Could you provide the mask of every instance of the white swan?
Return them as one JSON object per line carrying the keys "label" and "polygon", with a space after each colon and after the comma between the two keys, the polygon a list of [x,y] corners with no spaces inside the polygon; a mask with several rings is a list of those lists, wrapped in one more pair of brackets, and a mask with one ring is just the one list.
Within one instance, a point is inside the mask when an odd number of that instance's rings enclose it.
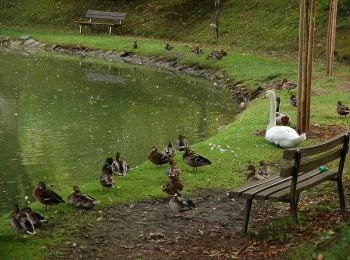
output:
{"label": "white swan", "polygon": [[289,148],[294,147],[306,139],[306,134],[299,135],[293,128],[285,126],[276,126],[276,98],[275,93],[271,90],[267,90],[266,95],[270,101],[270,122],[266,130],[265,139],[269,142],[281,147],[285,148]]}

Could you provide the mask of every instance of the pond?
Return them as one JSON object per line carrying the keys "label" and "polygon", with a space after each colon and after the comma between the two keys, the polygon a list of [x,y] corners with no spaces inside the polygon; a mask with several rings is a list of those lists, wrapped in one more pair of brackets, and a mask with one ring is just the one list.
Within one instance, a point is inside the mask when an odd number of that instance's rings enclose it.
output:
{"label": "pond", "polygon": [[48,184],[63,185],[81,184],[96,178],[106,157],[114,157],[116,151],[121,151],[132,168],[145,161],[153,144],[162,148],[170,141],[174,142],[180,133],[186,134],[190,143],[194,143],[213,135],[220,127],[233,120],[237,107],[226,90],[209,81],[184,75],[161,71],[157,69],[123,64],[105,65],[98,65],[68,58],[34,56],[8,52],[0,49],[0,187],[1,196],[0,212],[4,212],[13,207],[14,202],[24,203],[26,195],[31,201],[33,188],[41,179]]}

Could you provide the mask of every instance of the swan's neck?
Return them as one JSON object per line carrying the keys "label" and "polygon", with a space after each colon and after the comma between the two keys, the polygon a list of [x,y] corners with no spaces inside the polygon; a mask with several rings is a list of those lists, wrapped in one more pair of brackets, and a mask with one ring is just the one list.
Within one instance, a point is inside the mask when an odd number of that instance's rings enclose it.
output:
{"label": "swan's neck", "polygon": [[269,124],[267,128],[267,131],[271,128],[276,126],[276,99],[274,94],[273,96],[269,96],[270,102],[270,120]]}

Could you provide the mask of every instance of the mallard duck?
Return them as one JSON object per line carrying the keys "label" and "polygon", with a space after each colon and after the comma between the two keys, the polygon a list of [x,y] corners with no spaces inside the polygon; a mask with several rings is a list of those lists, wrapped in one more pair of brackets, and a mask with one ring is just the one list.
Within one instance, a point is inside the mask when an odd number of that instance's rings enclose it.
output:
{"label": "mallard duck", "polygon": [[171,210],[176,212],[177,213],[181,213],[189,210],[195,207],[195,204],[189,199],[183,198],[181,195],[180,191],[177,191],[170,200],[169,202],[169,206]]}
{"label": "mallard duck", "polygon": [[164,154],[155,146],[153,146],[153,148],[149,154],[148,156],[148,160],[150,160],[153,164],[158,165],[160,165],[168,163],[170,160],[172,158]]}
{"label": "mallard duck", "polygon": [[36,199],[40,202],[45,205],[45,209],[46,208],[49,206],[65,202],[62,198],[62,197],[57,194],[57,193],[50,189],[47,189],[45,183],[43,182],[39,182],[36,188],[34,189],[33,194]]}
{"label": "mallard duck", "polygon": [[167,168],[166,172],[169,178],[173,177],[177,177],[181,174],[181,170],[177,165],[175,160],[173,159],[172,158],[169,162],[170,166]]}
{"label": "mallard duck", "polygon": [[254,165],[251,164],[247,166],[247,171],[248,169],[249,173],[247,176],[247,180],[248,182],[252,182],[264,179],[264,177],[256,173],[256,170]]}
{"label": "mallard duck", "polygon": [[211,163],[209,160],[202,156],[198,154],[192,150],[188,147],[186,147],[183,155],[183,159],[189,166],[193,167],[193,171],[198,169],[197,168],[197,167],[206,165],[210,165]]}
{"label": "mallard duck", "polygon": [[276,104],[277,102],[276,111],[276,124],[279,125],[283,125],[285,126],[290,125],[291,122],[290,119],[289,115],[285,113],[281,112],[279,112],[280,106],[280,97],[276,96]]}
{"label": "mallard duck", "polygon": [[171,50],[175,47],[173,46],[168,43],[167,43],[165,47],[165,50]]}
{"label": "mallard duck", "polygon": [[258,174],[262,176],[270,176],[272,171],[271,170],[268,163],[266,162],[268,161],[263,160],[259,162],[260,167],[258,171]]}
{"label": "mallard duck", "polygon": [[291,102],[292,106],[297,107],[297,100],[295,95],[291,95],[290,100],[290,104]]}
{"label": "mallard duck", "polygon": [[221,55],[221,51],[217,51],[215,50],[211,52],[207,57],[207,59],[215,59],[219,60],[223,58],[222,53]]}
{"label": "mallard duck", "polygon": [[169,142],[167,146],[163,149],[163,154],[168,156],[172,158],[174,158],[176,154],[176,150],[173,146],[171,142]]}
{"label": "mallard duck", "polygon": [[26,214],[22,212],[21,211],[18,205],[16,204],[14,207],[13,211],[10,215],[10,223],[11,227],[15,229],[17,233],[17,236],[19,236],[19,234],[35,234],[33,223],[29,220]]}
{"label": "mallard duck", "polygon": [[173,176],[170,179],[172,180],[166,184],[162,187],[162,191],[170,195],[174,195],[177,191],[182,191],[183,189],[183,184],[181,180],[177,177]]}
{"label": "mallard duck", "polygon": [[272,87],[273,88],[277,90],[281,90],[282,88],[282,84],[278,83],[274,80],[273,79],[271,83]]}
{"label": "mallard duck", "polygon": [[69,195],[68,199],[68,203],[78,208],[90,209],[94,207],[94,206],[100,202],[96,200],[96,199],[87,194],[83,193],[81,193],[79,187],[77,186],[73,186],[73,190],[71,194]]}
{"label": "mallard duck", "polygon": [[270,121],[268,126],[266,130],[265,139],[269,142],[281,147],[285,148],[289,148],[294,147],[299,144],[306,139],[306,134],[299,135],[293,128],[285,126],[276,126],[276,100],[275,93],[271,90],[266,91],[266,96],[269,97],[270,103]]}
{"label": "mallard duck", "polygon": [[187,147],[188,147],[187,137],[183,134],[181,134],[178,136],[178,140],[176,142],[176,146],[175,144],[176,149],[178,149],[180,151],[184,151],[184,148]]}
{"label": "mallard duck", "polygon": [[288,93],[291,89],[295,89],[297,86],[298,85],[294,83],[287,80],[288,79],[283,79],[282,83],[281,84],[283,89],[287,89],[288,91]]}
{"label": "mallard duck", "polygon": [[21,209],[21,213],[22,212],[26,214],[28,219],[33,223],[34,227],[40,227],[45,222],[47,222],[47,220],[44,216],[39,213],[34,211],[29,207],[25,207]]}
{"label": "mallard duck", "polygon": [[125,176],[129,169],[128,165],[127,164],[124,160],[120,152],[117,152],[115,161],[113,161],[112,166],[112,171],[118,175],[121,176]]}
{"label": "mallard duck", "polygon": [[105,163],[102,168],[102,171],[99,180],[104,189],[105,187],[110,188],[114,185],[115,181],[113,175],[112,167],[113,159],[109,157],[110,158],[107,158]]}
{"label": "mallard duck", "polygon": [[134,41],[133,46],[134,49],[137,49],[138,47],[137,41]]}
{"label": "mallard duck", "polygon": [[345,116],[349,114],[350,112],[350,110],[348,106],[344,104],[343,105],[341,101],[338,101],[337,103],[337,107],[336,109],[339,115],[341,116]]}
{"label": "mallard duck", "polygon": [[203,50],[199,48],[199,46],[194,47],[196,48],[191,49],[191,53],[192,52],[196,54],[200,54],[203,53]]}

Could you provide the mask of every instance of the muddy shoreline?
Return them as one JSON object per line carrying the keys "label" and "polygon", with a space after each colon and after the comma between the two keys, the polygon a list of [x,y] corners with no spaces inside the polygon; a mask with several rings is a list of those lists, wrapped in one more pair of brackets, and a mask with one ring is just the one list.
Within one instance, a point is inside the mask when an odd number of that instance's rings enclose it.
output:
{"label": "muddy shoreline", "polygon": [[49,52],[69,54],[78,56],[82,58],[89,57],[103,59],[114,62],[123,62],[133,64],[143,65],[155,67],[169,71],[179,73],[184,73],[213,81],[223,85],[228,89],[229,89],[232,97],[235,101],[245,101],[253,99],[259,94],[260,87],[252,91],[246,88],[243,81],[233,79],[226,75],[225,72],[217,68],[206,68],[197,63],[187,64],[179,63],[176,57],[166,59],[155,57],[142,56],[132,52],[110,50],[94,49],[82,45],[60,44],[46,44],[36,40],[28,35],[23,35],[19,37],[15,37],[0,35],[0,46],[25,52],[30,54],[40,52]]}

